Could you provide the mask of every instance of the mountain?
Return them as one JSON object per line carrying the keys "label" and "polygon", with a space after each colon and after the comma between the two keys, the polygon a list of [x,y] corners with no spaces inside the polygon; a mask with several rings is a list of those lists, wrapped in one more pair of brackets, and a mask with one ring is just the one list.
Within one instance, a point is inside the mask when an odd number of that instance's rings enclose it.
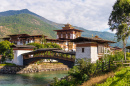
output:
{"label": "mountain", "polygon": [[58,29],[54,27],[55,26],[50,25],[45,22],[44,22],[41,20],[32,15],[28,14],[19,14],[17,15],[8,16],[4,17],[0,17],[0,37],[5,37],[6,35],[13,34],[18,34],[22,33],[20,34],[24,33],[32,35],[41,34],[47,35],[48,37],[52,38],[56,38],[56,32],[55,34],[53,30]]}
{"label": "mountain", "polygon": [[[11,10],[3,12],[0,12],[0,37],[3,37],[9,34],[14,34],[25,33],[33,35],[36,34],[42,34],[46,35],[50,38],[56,38],[56,33],[52,30],[61,29],[65,25],[63,24],[56,23],[46,19],[45,18],[34,13],[29,11],[28,9],[24,9],[22,10]],[[73,26],[77,29],[83,30],[82,36],[87,37],[92,37],[92,33],[94,37],[96,35],[97,35],[101,38],[109,40],[116,41],[115,34],[107,32],[103,32],[87,30],[81,27],[76,27],[79,25],[75,26]],[[122,43],[120,42],[118,43],[116,43],[111,46],[117,46],[122,47]],[[130,38],[128,41],[128,44],[130,44]]]}

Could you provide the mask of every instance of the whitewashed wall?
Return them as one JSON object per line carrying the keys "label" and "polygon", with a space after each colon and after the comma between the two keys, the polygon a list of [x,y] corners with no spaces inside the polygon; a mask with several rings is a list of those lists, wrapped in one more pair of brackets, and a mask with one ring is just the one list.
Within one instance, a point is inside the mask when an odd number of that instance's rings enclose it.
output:
{"label": "whitewashed wall", "polygon": [[97,47],[93,46],[91,46],[91,62],[95,63],[96,61],[97,60],[98,60]]}
{"label": "whitewashed wall", "polygon": [[[91,60],[91,62],[96,62],[97,58],[98,60],[97,47],[93,47],[91,46],[89,47],[76,47],[76,57],[77,59],[82,58],[92,59]],[[84,48],[84,52],[82,52],[82,48]]]}
{"label": "whitewashed wall", "polygon": [[19,65],[23,65],[23,56],[21,54],[33,51],[31,50],[14,50],[14,59],[12,60],[14,64]]}
{"label": "whitewashed wall", "polygon": [[[90,60],[91,56],[91,47],[76,47],[76,58],[89,58]],[[82,48],[84,48],[84,53],[82,53]]]}

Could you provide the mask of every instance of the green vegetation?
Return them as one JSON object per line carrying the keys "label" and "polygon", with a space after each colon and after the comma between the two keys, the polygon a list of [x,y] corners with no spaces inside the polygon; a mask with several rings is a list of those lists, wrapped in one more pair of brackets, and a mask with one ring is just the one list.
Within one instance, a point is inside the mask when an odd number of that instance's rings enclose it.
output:
{"label": "green vegetation", "polygon": [[44,44],[36,43],[30,43],[26,45],[32,45],[38,48],[35,49],[46,48],[56,48],[61,49],[61,48],[58,44],[54,43],[48,43]]}
{"label": "green vegetation", "polygon": [[89,59],[77,59],[76,62],[75,66],[71,69],[70,70],[68,73],[70,75],[66,78],[61,80],[59,80],[56,78],[54,78],[54,83],[51,84],[51,86],[76,86],[83,83],[83,82],[87,81],[90,77],[95,76],[106,73],[112,70],[114,70],[120,66],[122,65],[118,65],[118,67],[115,67],[113,63],[113,61],[119,61],[123,59],[124,57],[123,52],[115,52],[115,54],[113,55],[105,55],[102,60],[95,62],[97,63],[91,63]]}
{"label": "green vegetation", "polygon": [[15,64],[9,63],[2,63],[4,64],[0,64],[0,66],[15,66]]}
{"label": "green vegetation", "polygon": [[113,61],[119,61],[123,59],[124,59],[124,53],[122,51],[118,52],[120,51],[115,51],[114,54],[108,55],[107,55],[103,58],[109,58]]}
{"label": "green vegetation", "polygon": [[42,34],[42,36],[40,40],[42,44],[46,44],[46,40],[44,34]]}
{"label": "green vegetation", "polygon": [[88,59],[83,60],[85,59],[78,59],[76,63],[76,66],[75,66],[71,69],[70,70],[68,73],[70,75],[66,78],[61,80],[59,80],[56,78],[54,78],[54,83],[51,83],[51,86],[76,86],[83,83],[83,82],[88,80],[90,77],[91,76],[93,75],[96,69],[96,64],[91,63]]}
{"label": "green vegetation", "polygon": [[107,81],[101,84],[97,84],[96,86],[129,86],[130,84],[130,74],[129,70],[130,72],[130,67],[126,67],[128,68],[124,68],[117,72],[116,72],[114,77],[110,77],[106,80]]}
{"label": "green vegetation", "polygon": [[44,45],[39,43],[30,43],[26,45],[32,45],[36,47],[34,50],[37,49],[44,48]]}
{"label": "green vegetation", "polygon": [[0,44],[0,55],[2,55],[2,62],[3,62],[7,59],[11,59],[9,60],[13,59],[13,51],[11,47],[9,46],[14,45],[8,41],[1,41]]}
{"label": "green vegetation", "polygon": [[17,34],[24,33],[32,35],[41,34],[47,35],[47,36],[51,38],[55,38],[56,36],[56,32],[55,34],[53,30],[56,29],[58,29],[44,22],[38,18],[32,15],[28,14],[20,14],[18,15],[7,16],[5,17],[0,17],[0,27],[1,25],[0,30],[1,28],[0,35],[1,37],[11,34]]}
{"label": "green vegetation", "polygon": [[126,59],[129,60],[130,60],[130,53],[127,52],[126,55]]}

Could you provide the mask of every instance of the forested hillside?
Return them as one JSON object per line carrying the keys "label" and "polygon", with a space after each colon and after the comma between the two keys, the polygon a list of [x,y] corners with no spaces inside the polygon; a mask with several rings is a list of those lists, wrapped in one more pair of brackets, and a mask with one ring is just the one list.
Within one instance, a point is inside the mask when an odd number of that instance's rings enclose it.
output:
{"label": "forested hillside", "polygon": [[56,38],[56,32],[55,34],[53,30],[58,29],[54,27],[55,26],[50,25],[45,22],[44,22],[41,20],[32,15],[28,14],[18,14],[20,15],[15,15],[3,17],[0,17],[0,36],[3,37],[4,37],[9,34],[15,34],[26,33],[32,35],[42,34],[46,35],[51,38]]}

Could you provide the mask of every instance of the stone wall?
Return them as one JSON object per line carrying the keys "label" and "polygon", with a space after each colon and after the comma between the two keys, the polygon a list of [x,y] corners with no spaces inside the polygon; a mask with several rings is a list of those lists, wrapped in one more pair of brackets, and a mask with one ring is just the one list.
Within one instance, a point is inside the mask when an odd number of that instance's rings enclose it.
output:
{"label": "stone wall", "polygon": [[0,74],[16,74],[16,73],[24,68],[23,66],[0,66]]}
{"label": "stone wall", "polygon": [[61,64],[53,64],[50,63],[46,64],[40,64],[42,65],[32,64],[30,65],[25,67],[21,66],[0,66],[0,73],[3,74],[14,74],[29,73],[41,72],[46,71],[54,71],[65,70],[69,70],[68,66]]}

